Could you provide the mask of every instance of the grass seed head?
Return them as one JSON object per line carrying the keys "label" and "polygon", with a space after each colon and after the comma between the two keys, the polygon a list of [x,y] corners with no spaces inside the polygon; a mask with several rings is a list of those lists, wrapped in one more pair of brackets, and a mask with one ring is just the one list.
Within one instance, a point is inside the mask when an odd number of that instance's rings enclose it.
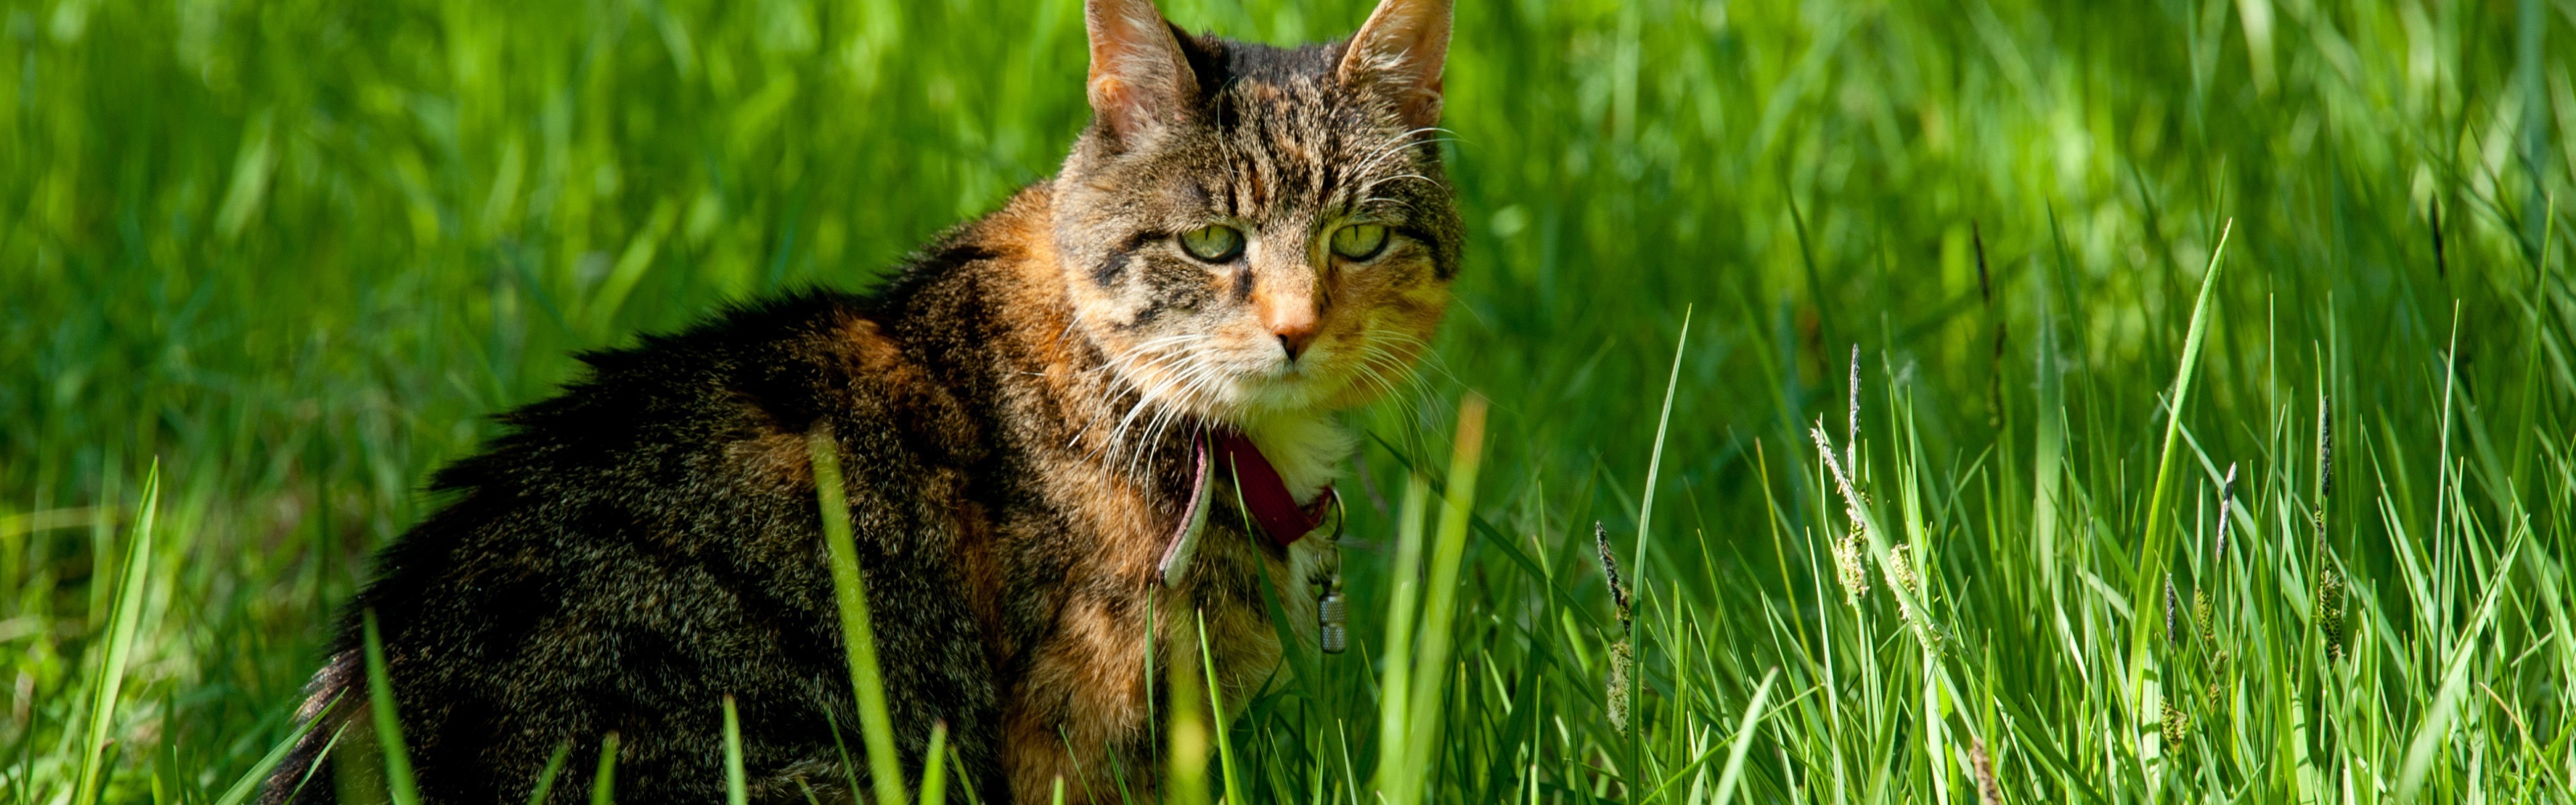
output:
{"label": "grass seed head", "polygon": [[2328,397],[2321,394],[2319,400],[2318,429],[2318,496],[2321,511],[2324,500],[2330,497],[2333,487],[2333,431],[2331,421],[2331,410]]}
{"label": "grass seed head", "polygon": [[2169,574],[2164,580],[2163,595],[2163,610],[2164,630],[2170,644],[2178,642],[2177,621],[2177,614],[2179,607],[2176,589]]}
{"label": "grass seed head", "polygon": [[2221,651],[2216,653],[2208,665],[2210,680],[2205,692],[2205,704],[2209,711],[2223,714],[2228,712],[2228,708],[2222,706],[2229,688],[2229,664],[2233,657],[2227,652]]}
{"label": "grass seed head", "polygon": [[2000,787],[1994,773],[1990,757],[1982,738],[1971,737],[1969,747],[1971,766],[1979,792],[1979,805],[2000,805],[2002,800]]}
{"label": "grass seed head", "polygon": [[2204,644],[2215,644],[2216,640],[2214,625],[2213,603],[2204,588],[2196,588],[2193,594],[2192,619],[2198,631],[2198,635]]}
{"label": "grass seed head", "polygon": [[2233,494],[2237,473],[2237,465],[2232,461],[2221,482],[2219,492],[2220,504],[2213,556],[2218,561],[2224,560],[2230,525]]}
{"label": "grass seed head", "polygon": [[1937,645],[1942,637],[1930,627],[1927,614],[1917,609],[1913,602],[1924,598],[1924,587],[1911,559],[1911,544],[1895,545],[1889,549],[1887,574],[1891,585],[1904,591],[1896,599],[1901,616],[1926,647]]}
{"label": "grass seed head", "polygon": [[1845,463],[1850,470],[1857,472],[1857,444],[1861,410],[1860,397],[1860,348],[1856,343],[1852,346],[1848,378],[1848,420]]}
{"label": "grass seed head", "polygon": [[2191,730],[2191,719],[2189,715],[2174,705],[2170,699],[2163,703],[2162,712],[2162,732],[2165,743],[2168,747],[2178,747],[2189,737]]}
{"label": "grass seed head", "polygon": [[[1811,430],[1811,437],[1818,447],[1821,458],[1844,500],[1849,529],[1845,537],[1836,544],[1834,550],[1839,579],[1846,593],[1847,602],[1856,605],[1869,591],[1868,575],[1862,556],[1866,527],[1863,515],[1866,499],[1855,487],[1844,463],[1837,458],[1833,444],[1819,421]],[[1855,409],[1854,427],[1857,422]]]}
{"label": "grass seed head", "polygon": [[1846,593],[1847,603],[1857,605],[1870,590],[1869,575],[1863,563],[1860,532],[1853,531],[1835,544],[1833,549],[1838,573],[1838,579]]}
{"label": "grass seed head", "polygon": [[2345,628],[2345,594],[2343,581],[2332,568],[2321,568],[2317,588],[2316,610],[2320,632],[2324,639],[2328,659],[2338,660],[2345,659],[2347,652]]}
{"label": "grass seed head", "polygon": [[1621,576],[1603,524],[1596,520],[1595,527],[1596,549],[1611,593],[1619,621],[1620,631],[1609,647],[1609,666],[1606,684],[1605,704],[1612,727],[1618,734],[1625,734],[1628,728],[1629,692],[1633,648],[1629,640],[1632,617],[1630,593]]}
{"label": "grass seed head", "polygon": [[1914,569],[1911,559],[1911,543],[1893,546],[1889,553],[1889,568],[1888,573],[1891,584],[1901,587],[1910,593],[1921,593],[1920,580]]}
{"label": "grass seed head", "polygon": [[1629,686],[1633,653],[1631,646],[1624,639],[1611,644],[1605,704],[1613,731],[1619,734],[1626,734],[1628,730]]}
{"label": "grass seed head", "polygon": [[1629,591],[1624,583],[1618,568],[1611,545],[1607,540],[1606,529],[1600,521],[1595,522],[1596,548],[1623,632],[1631,622],[1631,600]]}

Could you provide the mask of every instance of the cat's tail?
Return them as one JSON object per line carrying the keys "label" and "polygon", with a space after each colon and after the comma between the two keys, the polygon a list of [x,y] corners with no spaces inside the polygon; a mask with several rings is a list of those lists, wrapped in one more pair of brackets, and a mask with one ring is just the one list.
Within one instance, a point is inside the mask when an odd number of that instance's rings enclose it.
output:
{"label": "cat's tail", "polygon": [[296,721],[310,726],[268,778],[258,799],[259,805],[337,805],[337,784],[328,755],[343,738],[355,716],[364,712],[363,661],[356,649],[344,649],[333,654],[308,685],[308,696],[296,715]]}

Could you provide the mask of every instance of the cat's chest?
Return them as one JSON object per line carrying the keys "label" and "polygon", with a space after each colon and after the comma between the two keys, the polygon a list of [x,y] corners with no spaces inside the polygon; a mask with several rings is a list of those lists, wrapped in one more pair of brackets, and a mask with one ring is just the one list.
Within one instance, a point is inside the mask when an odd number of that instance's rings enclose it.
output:
{"label": "cat's chest", "polygon": [[[1289,564],[1312,564],[1295,558],[1313,550],[1282,551],[1264,542],[1299,543],[1304,535],[1281,537],[1260,533],[1240,507],[1246,498],[1216,462],[1208,464],[1199,484],[1140,483],[1135,468],[1112,450],[1058,450],[1016,470],[1002,485],[1024,491],[985,513],[990,525],[971,529],[992,532],[1002,552],[1025,558],[1010,584],[1040,583],[1052,577],[1159,580],[1176,543],[1188,538],[1192,511],[1199,511],[1207,536],[1248,558],[1268,554],[1275,563],[1285,555]],[[1324,413],[1263,416],[1234,423],[1276,473],[1289,498],[1301,509],[1319,498],[1357,448],[1357,440]],[[1186,453],[1166,459],[1187,461]]]}
{"label": "cat's chest", "polygon": [[1250,417],[1240,424],[1242,429],[1278,473],[1292,498],[1300,504],[1310,501],[1329,484],[1357,447],[1357,440],[1325,413],[1292,413]]}

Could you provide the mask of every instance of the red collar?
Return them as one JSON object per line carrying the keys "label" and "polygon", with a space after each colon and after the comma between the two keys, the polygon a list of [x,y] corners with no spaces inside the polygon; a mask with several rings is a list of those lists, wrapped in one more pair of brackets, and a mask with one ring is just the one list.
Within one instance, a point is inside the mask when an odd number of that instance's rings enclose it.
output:
{"label": "red collar", "polygon": [[1181,516],[1158,564],[1160,576],[1166,586],[1177,586],[1188,565],[1207,514],[1212,478],[1220,468],[1234,479],[1238,498],[1253,527],[1283,550],[1324,525],[1338,503],[1338,496],[1328,484],[1310,504],[1297,504],[1276,469],[1250,440],[1238,431],[1227,429],[1199,433],[1192,437],[1192,485]]}
{"label": "red collar", "polygon": [[1218,459],[1217,468],[1230,473],[1247,514],[1272,541],[1284,548],[1324,525],[1334,493],[1328,484],[1311,502],[1301,505],[1296,502],[1275,467],[1251,440],[1239,431],[1228,429],[1211,433]]}

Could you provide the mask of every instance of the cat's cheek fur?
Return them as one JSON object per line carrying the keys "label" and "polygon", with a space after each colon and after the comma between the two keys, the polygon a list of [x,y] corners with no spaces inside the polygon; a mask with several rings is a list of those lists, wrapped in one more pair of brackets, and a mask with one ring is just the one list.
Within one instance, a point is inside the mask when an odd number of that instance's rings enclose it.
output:
{"label": "cat's cheek fur", "polygon": [[[1414,368],[1444,317],[1450,297],[1448,281],[1428,278],[1427,264],[1422,280],[1400,290],[1387,293],[1372,303],[1367,324],[1353,338],[1354,342],[1365,339],[1368,347],[1352,346],[1347,365],[1337,368],[1343,380],[1323,394],[1316,407],[1323,410],[1346,410],[1368,404],[1387,394],[1413,373]],[[1368,333],[1382,334],[1373,339]]]}

